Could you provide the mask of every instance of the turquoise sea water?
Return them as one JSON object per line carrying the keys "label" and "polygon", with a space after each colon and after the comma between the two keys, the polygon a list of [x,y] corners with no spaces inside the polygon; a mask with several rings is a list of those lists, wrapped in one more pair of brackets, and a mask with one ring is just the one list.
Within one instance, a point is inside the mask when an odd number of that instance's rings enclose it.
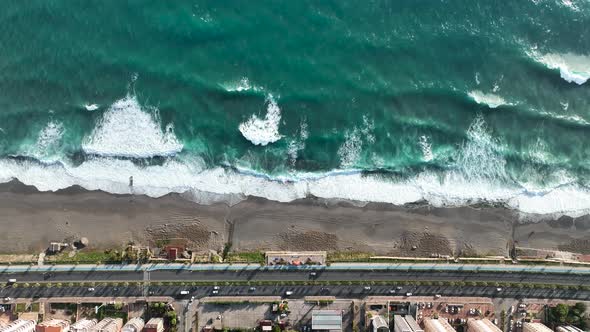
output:
{"label": "turquoise sea water", "polygon": [[[250,195],[283,201],[310,196],[403,204],[424,199],[434,205],[461,205],[484,201],[504,203],[523,212],[582,214],[590,211],[590,62],[590,2],[585,0],[455,1],[259,1],[182,1],[151,3],[143,1],[30,1],[6,1],[0,14],[0,182],[16,179],[46,191],[75,185],[117,193],[132,192],[158,196],[171,192],[189,193],[195,201],[206,202]],[[134,176],[134,188],[129,187],[129,176]]]}

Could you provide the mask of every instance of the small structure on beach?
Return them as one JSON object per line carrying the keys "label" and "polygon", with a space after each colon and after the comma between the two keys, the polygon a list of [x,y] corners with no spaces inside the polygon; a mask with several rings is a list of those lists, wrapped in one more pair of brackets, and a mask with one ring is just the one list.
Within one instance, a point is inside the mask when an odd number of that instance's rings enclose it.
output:
{"label": "small structure on beach", "polygon": [[55,242],[51,242],[47,250],[47,253],[50,254],[56,254],[60,252],[67,247],[68,247],[68,244],[66,243]]}

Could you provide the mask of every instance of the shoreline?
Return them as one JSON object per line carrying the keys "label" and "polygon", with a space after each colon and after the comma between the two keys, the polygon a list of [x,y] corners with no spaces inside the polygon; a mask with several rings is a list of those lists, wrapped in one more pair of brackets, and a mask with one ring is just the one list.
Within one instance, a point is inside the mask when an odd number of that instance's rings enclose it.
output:
{"label": "shoreline", "polygon": [[252,197],[231,206],[223,203],[200,205],[183,198],[181,194],[169,194],[159,198],[152,198],[141,195],[119,195],[73,187],[52,192],[43,192],[14,180],[0,185],[0,226],[5,230],[0,237],[4,244],[3,253],[39,252],[45,250],[51,241],[67,241],[86,236],[90,242],[89,248],[100,250],[121,246],[131,242],[147,244],[164,237],[187,237],[196,251],[206,252],[210,250],[221,252],[227,242],[231,242],[233,250],[237,252],[271,250],[314,250],[364,252],[380,255],[411,257],[430,257],[435,254],[461,256],[508,256],[512,243],[525,247],[557,250],[566,248],[579,253],[590,253],[590,216],[576,218],[562,217],[555,219],[545,216],[524,216],[519,212],[502,207],[482,206],[438,208],[423,204],[402,206],[380,203],[369,203],[359,206],[353,202],[309,198],[283,203]]}

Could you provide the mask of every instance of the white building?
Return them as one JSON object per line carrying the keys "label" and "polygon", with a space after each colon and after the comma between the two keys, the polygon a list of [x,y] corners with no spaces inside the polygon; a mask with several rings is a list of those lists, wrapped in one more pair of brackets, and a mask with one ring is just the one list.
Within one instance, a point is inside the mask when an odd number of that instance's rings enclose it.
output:
{"label": "white building", "polygon": [[162,332],[164,331],[164,327],[163,320],[162,318],[151,318],[145,325],[143,331],[144,332]]}
{"label": "white building", "polygon": [[456,330],[450,325],[446,319],[441,319],[427,318],[424,320],[424,324],[425,328],[424,327],[425,332],[456,332]]}
{"label": "white building", "polygon": [[124,332],[141,332],[144,326],[144,320],[141,318],[137,317],[129,320],[123,327],[121,331]]}
{"label": "white building", "polygon": [[524,322],[523,325],[523,332],[552,332],[552,330],[543,324],[539,323],[534,323]]}
{"label": "white building", "polygon": [[71,324],[70,331],[73,332],[89,332],[92,327],[97,324],[97,320],[95,319],[90,320],[88,319],[81,319],[73,324],[72,326]]}
{"label": "white building", "polygon": [[372,320],[373,332],[390,332],[389,326],[388,323],[385,318],[380,315],[377,315],[372,318]]}
{"label": "white building", "polygon": [[26,320],[18,319],[0,329],[0,332],[31,332],[35,331],[35,328],[36,322],[32,320]]}
{"label": "white building", "polygon": [[467,324],[467,332],[502,332],[502,330],[495,325],[490,321],[487,319],[468,319]]}
{"label": "white building", "polygon": [[119,332],[122,327],[124,321],[120,318],[106,318],[102,320],[97,324],[91,327],[90,331],[93,332]]}
{"label": "white building", "polygon": [[413,317],[409,316],[394,315],[394,332],[425,332],[418,325]]}
{"label": "white building", "polygon": [[555,330],[558,332],[584,332],[584,331],[574,326],[560,326]]}

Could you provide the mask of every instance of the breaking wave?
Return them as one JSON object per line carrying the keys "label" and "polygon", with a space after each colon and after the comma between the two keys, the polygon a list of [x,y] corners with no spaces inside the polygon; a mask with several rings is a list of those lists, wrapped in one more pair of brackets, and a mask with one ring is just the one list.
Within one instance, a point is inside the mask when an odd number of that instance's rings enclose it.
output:
{"label": "breaking wave", "polygon": [[469,97],[473,99],[478,104],[486,105],[490,108],[496,108],[500,106],[507,105],[512,105],[500,96],[495,94],[489,93],[485,93],[479,90],[475,90],[468,93]]}
{"label": "breaking wave", "polygon": [[85,104],[84,107],[87,111],[94,111],[98,109],[99,109],[100,106],[97,104]]}
{"label": "breaking wave", "polygon": [[44,162],[52,162],[57,160],[59,148],[65,130],[62,123],[53,120],[48,122],[46,126],[39,132],[37,139],[34,145],[27,148],[25,148],[25,154],[35,158]]}
{"label": "breaking wave", "polygon": [[174,133],[172,124],[168,124],[163,132],[157,114],[151,114],[140,106],[136,96],[129,95],[117,101],[110,106],[92,132],[82,143],[82,149],[85,153],[93,155],[117,157],[146,158],[158,156],[172,156],[183,150],[183,145],[179,142]]}
{"label": "breaking wave", "polygon": [[560,54],[558,53],[550,53],[542,55],[539,54],[534,50],[528,53],[534,60],[544,65],[550,69],[555,69],[559,70],[561,78],[570,83],[574,83],[581,85],[587,82],[590,77],[590,56],[586,55],[579,55],[571,53]]}
{"label": "breaking wave", "polygon": [[246,139],[256,145],[266,146],[270,143],[274,143],[282,138],[282,136],[279,132],[279,128],[281,117],[281,111],[272,95],[269,95],[267,102],[267,112],[264,118],[260,118],[253,114],[248,120],[240,124],[238,129]]}
{"label": "breaking wave", "polygon": [[[359,170],[338,170],[316,173],[294,173],[287,175],[273,176],[246,169],[227,167],[207,168],[201,159],[193,158],[169,157],[160,165],[141,166],[128,159],[122,159],[105,156],[90,158],[78,165],[62,162],[48,164],[30,160],[0,159],[0,183],[15,179],[44,191],[52,191],[78,185],[90,190],[102,190],[110,193],[123,194],[132,193],[158,197],[171,193],[180,193],[199,203],[210,203],[220,201],[235,203],[249,195],[282,202],[287,202],[311,196],[328,199],[341,199],[365,202],[380,202],[401,205],[425,200],[434,206],[459,206],[480,203],[499,203],[526,213],[534,213],[578,216],[590,212],[590,190],[572,181],[560,183],[552,187],[540,188],[522,185],[510,179],[505,169],[505,161],[502,156],[502,144],[487,127],[483,117],[478,116],[470,126],[466,141],[458,149],[452,165],[445,170],[424,170],[413,175],[404,177],[386,173],[375,173],[367,174]],[[362,129],[356,128],[356,137],[349,137],[343,147],[357,152]],[[354,159],[358,152],[351,153],[344,157]],[[131,175],[134,179],[133,187],[129,186],[128,180]],[[301,130],[301,138],[308,134]],[[136,104],[128,99],[125,103]],[[125,140],[126,136],[115,136]]]}

